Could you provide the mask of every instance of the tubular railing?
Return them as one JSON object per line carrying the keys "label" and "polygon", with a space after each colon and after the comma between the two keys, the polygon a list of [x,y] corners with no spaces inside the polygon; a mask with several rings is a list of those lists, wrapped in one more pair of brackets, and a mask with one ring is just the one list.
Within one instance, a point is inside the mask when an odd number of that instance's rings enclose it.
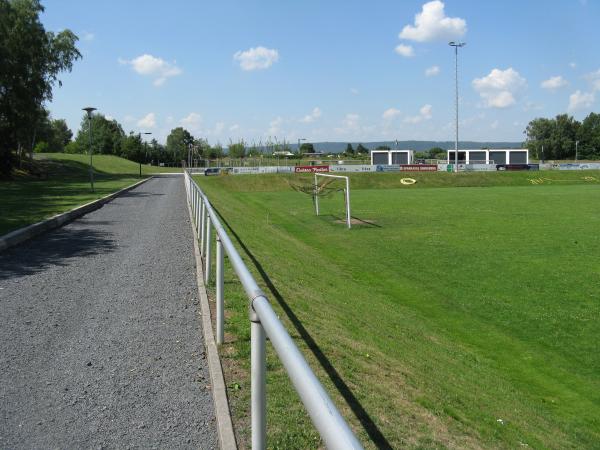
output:
{"label": "tubular railing", "polygon": [[286,370],[308,413],[327,448],[334,449],[362,449],[361,445],[298,349],[272,308],[266,296],[254,279],[230,239],[206,196],[186,170],[185,183],[187,199],[191,209],[195,227],[200,243],[200,252],[204,265],[205,284],[210,281],[212,227],[215,231],[216,247],[216,344],[222,344],[224,337],[224,323],[223,270],[224,256],[227,256],[249,299],[249,318],[251,325],[251,421],[252,449],[266,449],[266,337],[269,338],[279,358]]}

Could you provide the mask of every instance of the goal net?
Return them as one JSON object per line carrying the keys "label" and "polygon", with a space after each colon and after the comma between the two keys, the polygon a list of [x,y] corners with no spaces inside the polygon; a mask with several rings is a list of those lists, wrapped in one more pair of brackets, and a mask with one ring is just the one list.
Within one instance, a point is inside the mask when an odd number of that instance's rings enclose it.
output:
{"label": "goal net", "polygon": [[319,173],[315,173],[312,192],[316,215],[319,216],[319,199],[322,198],[329,197],[336,198],[340,192],[343,194],[343,201],[345,212],[345,217],[348,228],[351,228],[350,195],[349,177],[345,176],[327,174]]}

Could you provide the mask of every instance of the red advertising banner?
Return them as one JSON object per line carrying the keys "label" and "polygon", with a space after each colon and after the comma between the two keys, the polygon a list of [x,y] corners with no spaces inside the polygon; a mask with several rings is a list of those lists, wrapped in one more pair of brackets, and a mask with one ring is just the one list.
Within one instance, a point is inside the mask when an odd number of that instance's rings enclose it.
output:
{"label": "red advertising banner", "polygon": [[317,165],[315,166],[295,166],[295,173],[316,173],[329,172],[329,166],[327,165]]}
{"label": "red advertising banner", "polygon": [[418,172],[425,171],[437,171],[437,165],[423,164],[415,164],[413,165],[400,165],[400,171],[414,171]]}

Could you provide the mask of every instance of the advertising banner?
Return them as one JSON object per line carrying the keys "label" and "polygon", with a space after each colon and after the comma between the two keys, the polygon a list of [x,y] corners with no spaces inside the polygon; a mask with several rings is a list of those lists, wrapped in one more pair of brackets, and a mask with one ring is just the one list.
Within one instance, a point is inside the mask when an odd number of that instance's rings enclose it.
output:
{"label": "advertising banner", "polygon": [[371,172],[375,171],[375,166],[369,165],[333,165],[329,167],[331,172]]}
{"label": "advertising banner", "polygon": [[329,166],[327,165],[314,165],[312,166],[295,166],[295,173],[320,173],[329,172]]}
{"label": "advertising banner", "polygon": [[600,163],[565,163],[559,165],[559,170],[599,170],[600,168]]}
{"label": "advertising banner", "polygon": [[376,165],[376,172],[399,172],[400,170],[400,165]]}
{"label": "advertising banner", "polygon": [[404,171],[421,172],[437,171],[438,169],[437,165],[429,164],[410,164],[408,165],[400,165],[400,171]]}

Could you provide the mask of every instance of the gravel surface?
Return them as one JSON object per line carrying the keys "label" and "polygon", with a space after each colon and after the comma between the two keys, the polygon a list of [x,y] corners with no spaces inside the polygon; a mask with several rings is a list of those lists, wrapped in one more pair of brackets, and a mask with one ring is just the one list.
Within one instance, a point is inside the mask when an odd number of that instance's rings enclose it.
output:
{"label": "gravel surface", "polygon": [[183,179],[179,176],[153,179],[67,226],[0,254],[0,448],[217,448],[217,436],[209,374],[205,358],[198,304],[191,230],[185,204]]}

